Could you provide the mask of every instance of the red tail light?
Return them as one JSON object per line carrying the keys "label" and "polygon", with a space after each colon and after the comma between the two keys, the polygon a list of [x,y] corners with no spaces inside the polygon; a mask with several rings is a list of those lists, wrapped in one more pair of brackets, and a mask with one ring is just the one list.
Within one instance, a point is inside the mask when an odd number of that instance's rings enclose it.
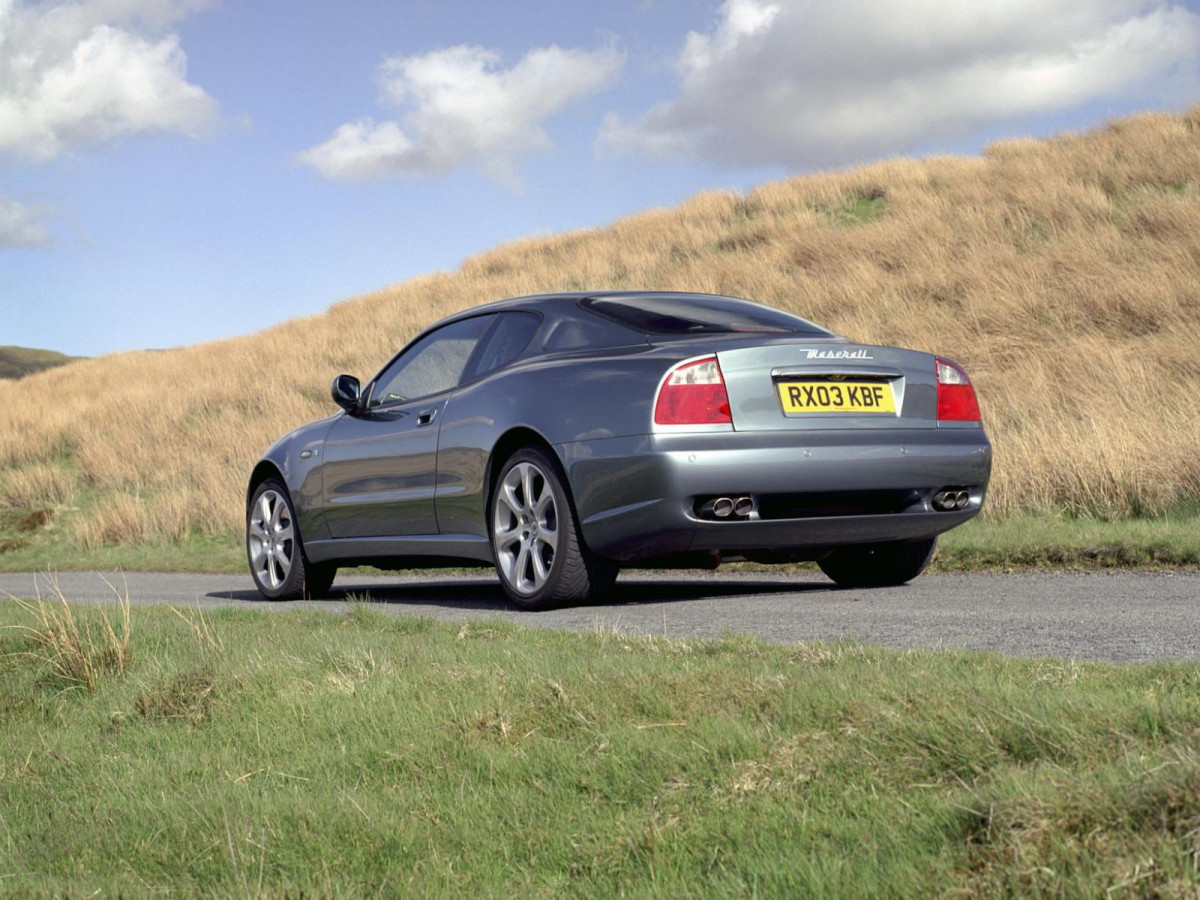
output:
{"label": "red tail light", "polygon": [[974,389],[965,371],[957,365],[938,358],[936,364],[938,387],[938,421],[981,421],[981,416]]}
{"label": "red tail light", "polygon": [[660,388],[655,407],[654,422],[661,425],[686,425],[731,423],[731,412],[721,370],[715,355],[682,363],[671,370]]}

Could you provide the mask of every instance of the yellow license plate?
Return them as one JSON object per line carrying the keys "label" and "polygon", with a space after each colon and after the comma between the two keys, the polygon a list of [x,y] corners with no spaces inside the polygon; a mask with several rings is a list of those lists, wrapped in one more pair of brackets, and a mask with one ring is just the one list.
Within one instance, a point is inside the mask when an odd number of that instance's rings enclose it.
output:
{"label": "yellow license plate", "polygon": [[885,382],[846,382],[803,381],[778,383],[777,388],[784,413],[895,413],[895,403],[892,384]]}

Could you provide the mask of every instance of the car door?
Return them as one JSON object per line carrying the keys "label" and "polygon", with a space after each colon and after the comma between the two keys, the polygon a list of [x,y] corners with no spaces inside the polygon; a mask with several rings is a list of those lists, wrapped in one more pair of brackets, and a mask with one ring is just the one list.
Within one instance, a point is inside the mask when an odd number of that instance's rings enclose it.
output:
{"label": "car door", "polygon": [[438,533],[434,499],[437,483],[437,450],[441,416],[451,391],[459,384],[469,360],[495,316],[488,314],[455,321],[423,336],[400,353],[369,385],[359,411],[336,419],[325,442],[323,472],[323,507],[332,538],[345,538],[429,535]]}
{"label": "car door", "polygon": [[440,534],[488,535],[483,513],[488,461],[493,445],[500,432],[519,421],[512,418],[519,399],[508,394],[504,381],[488,377],[521,357],[541,325],[542,317],[533,311],[502,311],[480,344],[463,377],[463,387],[453,393],[441,415],[439,439],[436,507]]}

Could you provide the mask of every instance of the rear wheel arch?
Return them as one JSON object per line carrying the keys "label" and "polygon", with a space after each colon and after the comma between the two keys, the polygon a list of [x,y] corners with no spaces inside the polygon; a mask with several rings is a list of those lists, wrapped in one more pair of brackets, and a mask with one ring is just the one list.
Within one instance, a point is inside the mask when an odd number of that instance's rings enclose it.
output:
{"label": "rear wheel arch", "polygon": [[[517,426],[504,433],[493,447],[487,469],[487,479],[484,492],[485,501],[484,512],[487,530],[490,537],[492,525],[491,520],[492,504],[499,476],[505,464],[515,453],[527,447],[536,447],[542,450],[558,464],[568,505],[577,523],[581,521],[576,503],[574,486],[571,482],[571,472],[558,450],[539,432],[529,427]],[[579,539],[586,547],[586,541],[580,529]]]}
{"label": "rear wheel arch", "polygon": [[[504,465],[513,454],[526,447],[535,446],[545,451],[559,462],[560,467],[565,468],[558,453],[545,437],[532,428],[520,426],[511,428],[502,435],[493,446],[488,462],[485,495],[485,516],[490,516],[491,505],[500,472]],[[568,486],[568,495],[572,494]],[[572,497],[569,502],[574,502]]]}
{"label": "rear wheel arch", "polygon": [[[558,450],[539,432],[529,427],[517,426],[504,433],[494,446],[488,462],[484,512],[489,534],[491,530],[491,511],[494,494],[501,470],[514,453],[527,447],[538,447],[548,454],[559,466],[568,505],[577,522],[581,521],[576,503],[574,486],[571,481],[571,472]],[[586,545],[581,531],[579,538]]]}

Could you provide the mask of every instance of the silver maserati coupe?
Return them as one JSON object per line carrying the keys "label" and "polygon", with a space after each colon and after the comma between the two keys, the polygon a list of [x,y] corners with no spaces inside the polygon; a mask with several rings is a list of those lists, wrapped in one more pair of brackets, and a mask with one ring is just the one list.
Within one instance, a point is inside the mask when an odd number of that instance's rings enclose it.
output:
{"label": "silver maserati coupe", "polygon": [[839,586],[897,585],[916,577],[930,561],[939,535],[978,514],[986,492],[992,460],[974,389],[963,368],[951,360],[917,351],[853,343],[802,318],[746,300],[689,293],[607,292],[544,295],[511,299],[460,312],[419,333],[364,386],[350,374],[331,383],[337,414],[303,426],[277,440],[253,469],[247,489],[246,538],[250,571],[261,594],[273,599],[324,596],[340,566],[415,567],[494,565],[511,601],[530,609],[587,601],[610,590],[621,567],[714,568],[723,561],[814,561]]}

